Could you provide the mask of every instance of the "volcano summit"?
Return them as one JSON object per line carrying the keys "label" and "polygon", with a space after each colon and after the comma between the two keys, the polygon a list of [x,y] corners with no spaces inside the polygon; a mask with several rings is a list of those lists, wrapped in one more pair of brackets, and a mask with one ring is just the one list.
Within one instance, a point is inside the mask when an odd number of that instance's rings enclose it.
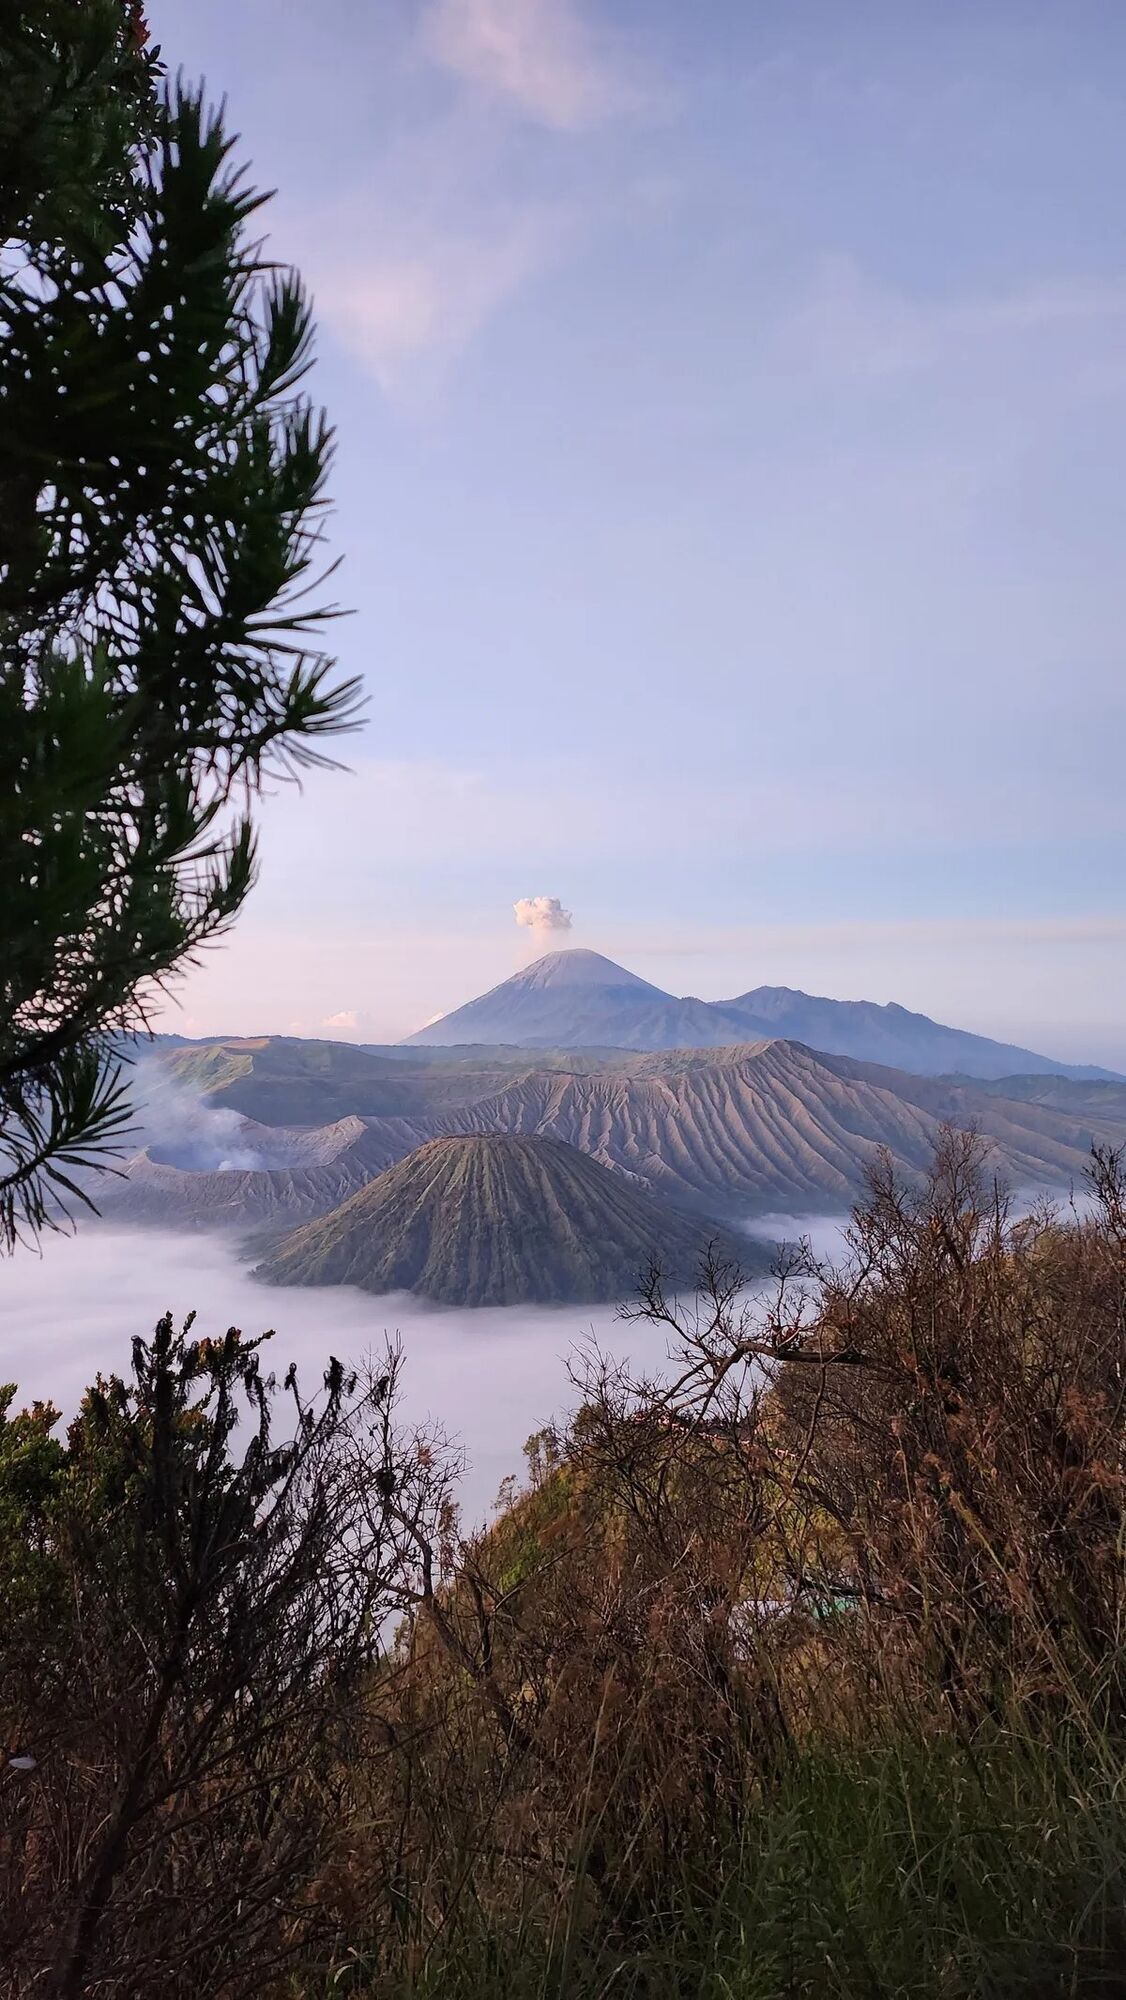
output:
{"label": "volcano summit", "polygon": [[773,1039],[799,1041],[822,1052],[922,1075],[955,1075],[982,1079],[1054,1074],[1083,1080],[1113,1075],[1108,1071],[1062,1063],[1041,1054],[942,1024],[895,1004],[834,1000],[783,987],[758,987],[726,1002],[675,997],[596,952],[577,948],[555,951],[408,1038],[408,1046],[500,1045],[554,1049],[609,1048],[653,1051],[680,1048],[728,1047]]}

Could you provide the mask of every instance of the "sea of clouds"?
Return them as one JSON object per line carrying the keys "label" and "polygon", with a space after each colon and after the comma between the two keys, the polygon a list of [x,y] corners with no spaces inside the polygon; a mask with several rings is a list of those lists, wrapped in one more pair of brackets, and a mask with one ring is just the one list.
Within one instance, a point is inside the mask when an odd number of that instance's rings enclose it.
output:
{"label": "sea of clouds", "polygon": [[463,1444],[468,1462],[460,1496],[466,1521],[486,1519],[503,1478],[523,1470],[522,1447],[527,1436],[577,1402],[567,1364],[593,1344],[646,1370],[659,1369],[665,1354],[663,1336],[651,1327],[624,1324],[611,1308],[441,1309],[404,1294],[374,1297],[351,1287],[312,1289],[269,1287],[255,1280],[230,1239],[94,1224],[45,1239],[40,1251],[19,1248],[0,1275],[0,1380],[17,1383],[20,1403],[48,1397],[69,1417],[97,1371],[128,1373],[132,1337],[148,1334],[165,1310],[181,1320],[194,1309],[199,1332],[218,1336],[234,1323],[248,1334],[274,1329],[267,1358],[280,1377],[293,1361],[307,1390],[316,1389],[329,1356],[358,1363],[398,1336],[404,1350],[403,1415],[409,1423],[440,1425]]}
{"label": "sea of clouds", "polygon": [[[293,1361],[307,1390],[316,1389],[330,1354],[355,1364],[397,1338],[403,1346],[403,1416],[410,1424],[437,1425],[460,1443],[468,1460],[460,1495],[467,1522],[487,1518],[502,1480],[523,1470],[522,1445],[530,1434],[574,1407],[579,1395],[572,1378],[595,1348],[650,1375],[660,1372],[667,1357],[665,1335],[649,1324],[625,1322],[613,1307],[520,1307],[469,1309],[438,1307],[404,1293],[375,1297],[351,1287],[305,1288],[267,1286],[256,1280],[232,1238],[80,1221],[72,1233],[47,1234],[38,1248],[19,1247],[0,1274],[0,1380],[17,1384],[19,1402],[50,1398],[68,1418],[98,1371],[128,1373],[132,1338],[147,1335],[166,1310],[179,1322],[194,1310],[199,1331],[215,1337],[234,1324],[250,1335],[272,1330],[267,1359],[280,1378]],[[755,1219],[754,1233],[772,1240],[809,1237],[817,1254],[834,1255],[841,1249],[841,1218],[772,1216]]]}

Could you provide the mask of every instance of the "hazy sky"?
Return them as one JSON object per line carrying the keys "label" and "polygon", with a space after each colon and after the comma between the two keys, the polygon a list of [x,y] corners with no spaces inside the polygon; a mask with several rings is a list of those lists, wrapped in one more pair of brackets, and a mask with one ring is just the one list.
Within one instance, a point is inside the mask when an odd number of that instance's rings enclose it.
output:
{"label": "hazy sky", "polygon": [[1126,12],[1118,0],[696,0],[193,0],[149,0],[166,57],[226,96],[259,181],[276,186],[273,247],[303,267],[322,327],[315,384],[339,429],[333,538],[352,619],[337,629],[342,662],[369,683],[368,730],[348,753],[356,768],[269,808],[261,885],[232,940],[183,989],[188,1032],[289,1028],[389,1039],[506,975],[527,951],[510,913],[514,897],[555,894],[577,913],[574,941],[599,946],[672,989],[716,997],[767,980],[912,1004],[961,1024],[1126,1066],[1125,786]]}

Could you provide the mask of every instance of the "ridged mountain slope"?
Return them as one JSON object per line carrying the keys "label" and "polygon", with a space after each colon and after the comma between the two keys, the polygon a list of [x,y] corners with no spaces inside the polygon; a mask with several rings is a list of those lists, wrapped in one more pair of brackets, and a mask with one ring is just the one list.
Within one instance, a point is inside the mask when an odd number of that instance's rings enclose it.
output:
{"label": "ridged mountain slope", "polygon": [[975,1089],[1014,1100],[1044,1105],[1066,1113],[1119,1123],[1126,1120],[1126,1082],[1107,1079],[1078,1080],[1054,1075],[1013,1075],[997,1080],[972,1080],[958,1075],[947,1079],[952,1084],[972,1083]]}
{"label": "ridged mountain slope", "polygon": [[993,1142],[993,1166],[1014,1185],[1063,1187],[1082,1178],[1093,1139],[1126,1140],[1126,1117],[1110,1119],[995,1096],[986,1091],[821,1055],[797,1043],[767,1041],[755,1046],[652,1057],[620,1074],[535,1074],[453,1115],[458,1130],[514,1132],[562,1139],[610,1167],[629,1170],[672,1199],[737,1216],[781,1208],[823,1212],[848,1206],[861,1185],[865,1166],[882,1147],[908,1172],[926,1167],[944,1123],[975,1127]]}
{"label": "ridged mountain slope", "polygon": [[613,1300],[631,1295],[654,1256],[671,1284],[693,1284],[709,1239],[749,1271],[763,1266],[763,1247],[734,1239],[680,1214],[573,1148],[550,1139],[490,1135],[436,1139],[386,1171],[338,1209],[288,1236],[258,1269],[264,1280],[286,1284],[354,1284],[374,1292],[409,1290],[446,1303],[469,1306]]}
{"label": "ridged mountain slope", "polygon": [[123,1179],[101,1176],[90,1192],[106,1213],[131,1220],[248,1229],[321,1215],[431,1138],[499,1134],[560,1140],[679,1205],[740,1219],[769,1210],[824,1212],[847,1208],[862,1183],[864,1167],[880,1146],[906,1171],[926,1167],[943,1124],[975,1128],[992,1141],[994,1168],[1014,1186],[1060,1188],[1081,1182],[1093,1143],[1126,1143],[1126,1085],[1076,1083],[1063,1079],[1013,1079],[1014,1096],[1003,1095],[1006,1086],[923,1078],[778,1041],[746,1047],[621,1055],[615,1068],[573,1057],[571,1069],[547,1068],[509,1073],[498,1090],[488,1068],[476,1074],[474,1102],[426,1101],[425,1077],[417,1078],[419,1109],[407,1116],[344,1119],[315,1130],[265,1128],[221,1112],[223,1144],[240,1164],[198,1172],[174,1149],[153,1147],[130,1162]]}

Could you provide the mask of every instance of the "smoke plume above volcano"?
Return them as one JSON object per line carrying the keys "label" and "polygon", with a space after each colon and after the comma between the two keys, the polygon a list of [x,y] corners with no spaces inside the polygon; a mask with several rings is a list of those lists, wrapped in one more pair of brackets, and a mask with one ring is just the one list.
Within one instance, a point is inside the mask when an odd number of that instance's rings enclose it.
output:
{"label": "smoke plume above volcano", "polygon": [[572,913],[564,907],[558,898],[545,896],[518,899],[513,905],[515,920],[518,926],[530,928],[535,938],[546,943],[554,934],[570,932],[573,925]]}

